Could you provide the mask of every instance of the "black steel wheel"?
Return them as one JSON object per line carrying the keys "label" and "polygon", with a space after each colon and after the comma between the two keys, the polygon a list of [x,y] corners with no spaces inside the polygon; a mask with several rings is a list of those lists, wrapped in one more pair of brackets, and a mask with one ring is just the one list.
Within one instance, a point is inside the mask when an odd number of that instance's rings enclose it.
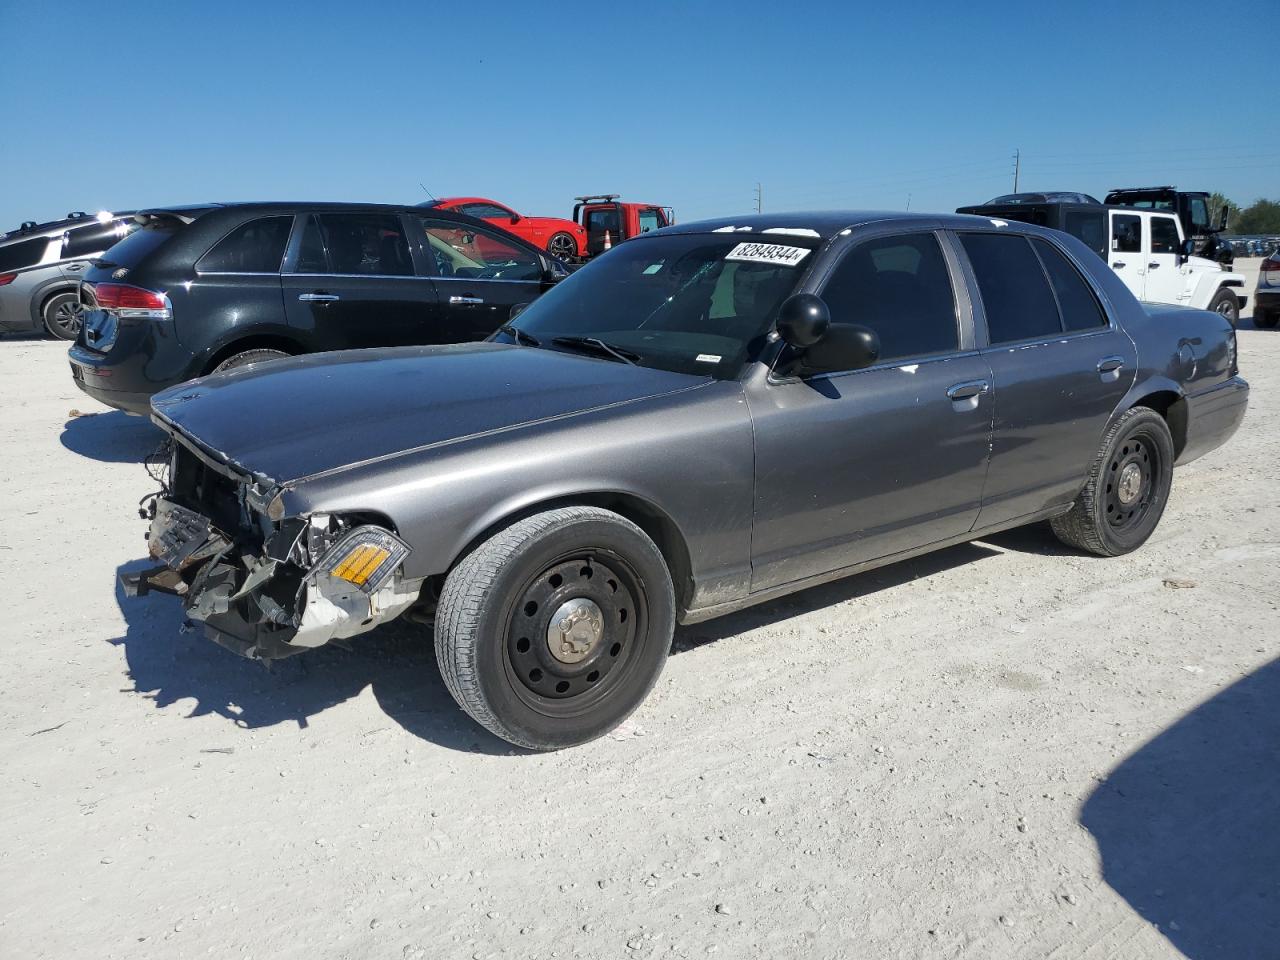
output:
{"label": "black steel wheel", "polygon": [[1159,413],[1147,407],[1136,407],[1127,411],[1112,424],[1091,467],[1085,484],[1069,512],[1050,521],[1054,532],[1064,543],[1103,556],[1117,556],[1134,550],[1147,540],[1160,520],[1171,488],[1174,456],[1174,446],[1168,425]]}
{"label": "black steel wheel", "polygon": [[64,292],[51,297],[45,304],[42,313],[43,323],[48,333],[57,339],[75,340],[83,323],[83,308],[79,301],[78,293]]}
{"label": "black steel wheel", "polygon": [[566,261],[571,261],[577,258],[578,254],[577,243],[572,235],[562,231],[552,235],[547,244],[547,252],[556,258]]}
{"label": "black steel wheel", "polygon": [[674,594],[668,569],[658,548],[643,531],[616,513],[592,507],[567,507],[536,514],[499,531],[464,557],[447,576],[436,614],[436,653],[447,687],[465,711],[485,727],[514,745],[548,751],[585,742],[610,731],[639,705],[657,680],[670,648],[675,618]]}

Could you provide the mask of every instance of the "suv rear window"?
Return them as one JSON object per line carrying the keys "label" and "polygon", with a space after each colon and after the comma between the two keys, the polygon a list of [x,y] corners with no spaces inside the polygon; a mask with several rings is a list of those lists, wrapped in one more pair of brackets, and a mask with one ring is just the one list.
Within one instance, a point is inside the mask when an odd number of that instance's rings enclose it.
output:
{"label": "suv rear window", "polygon": [[62,259],[74,259],[95,256],[104,252],[139,226],[136,221],[116,219],[103,223],[96,222],[88,226],[74,228],[66,232],[63,239],[61,253]]}
{"label": "suv rear window", "polygon": [[9,272],[26,268],[38,264],[43,258],[48,247],[50,239],[47,235],[0,246],[0,273]]}
{"label": "suv rear window", "polygon": [[149,255],[178,233],[184,225],[179,220],[171,218],[163,218],[147,223],[113,246],[103,256],[104,260],[117,267],[135,268]]}
{"label": "suv rear window", "polygon": [[293,222],[293,216],[275,216],[254,219],[240,225],[215,244],[195,265],[199,273],[278,273]]}

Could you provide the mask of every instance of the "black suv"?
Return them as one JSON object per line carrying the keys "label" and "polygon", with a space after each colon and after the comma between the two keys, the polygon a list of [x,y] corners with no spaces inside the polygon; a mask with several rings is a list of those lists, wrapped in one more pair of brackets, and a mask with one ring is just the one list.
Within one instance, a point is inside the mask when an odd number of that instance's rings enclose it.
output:
{"label": "black suv", "polygon": [[569,272],[567,267],[524,241],[483,222],[456,212],[397,206],[341,203],[243,203],[148,210],[134,215],[142,227],[111,248],[84,273],[80,291],[85,323],[69,355],[74,379],[86,393],[108,405],[134,413],[150,413],[149,397],[166,387],[216,371],[293,354],[364,347],[448,343],[484,339],[509,318],[512,306],[530,301]]}

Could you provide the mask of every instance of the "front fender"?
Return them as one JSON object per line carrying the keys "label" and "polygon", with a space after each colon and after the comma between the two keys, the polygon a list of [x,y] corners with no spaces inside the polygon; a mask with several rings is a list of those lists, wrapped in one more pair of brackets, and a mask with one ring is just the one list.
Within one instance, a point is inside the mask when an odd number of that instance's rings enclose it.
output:
{"label": "front fender", "polygon": [[1220,273],[1208,273],[1200,274],[1193,278],[1194,283],[1187,305],[1201,309],[1207,309],[1220,287],[1225,286],[1230,288],[1238,296],[1244,295],[1244,276],[1238,273],[1229,273],[1224,271]]}

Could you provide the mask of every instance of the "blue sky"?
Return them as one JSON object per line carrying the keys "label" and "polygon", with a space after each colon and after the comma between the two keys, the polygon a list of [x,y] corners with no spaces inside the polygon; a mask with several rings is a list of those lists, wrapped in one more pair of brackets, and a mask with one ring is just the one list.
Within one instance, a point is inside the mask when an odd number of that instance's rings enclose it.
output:
{"label": "blue sky", "polygon": [[0,230],[67,212],[211,200],[318,199],[417,202],[424,193],[488,195],[532,214],[569,215],[574,195],[597,190],[675,206],[680,220],[748,212],[761,181],[766,211],[860,207],[946,211],[1011,189],[1013,150],[1022,150],[1022,189],[1075,189],[1102,195],[1109,187],[1162,183],[1223,192],[1244,205],[1261,196],[1280,198],[1280,113],[1259,108],[1269,80],[1235,55],[1215,66],[1214,50],[1238,50],[1249,24],[1225,47],[1205,35],[1198,55],[1187,53],[1188,27],[1206,21],[1203,3],[1079,3],[1048,13],[1040,3],[609,3],[185,3],[0,2],[0,103]]}

